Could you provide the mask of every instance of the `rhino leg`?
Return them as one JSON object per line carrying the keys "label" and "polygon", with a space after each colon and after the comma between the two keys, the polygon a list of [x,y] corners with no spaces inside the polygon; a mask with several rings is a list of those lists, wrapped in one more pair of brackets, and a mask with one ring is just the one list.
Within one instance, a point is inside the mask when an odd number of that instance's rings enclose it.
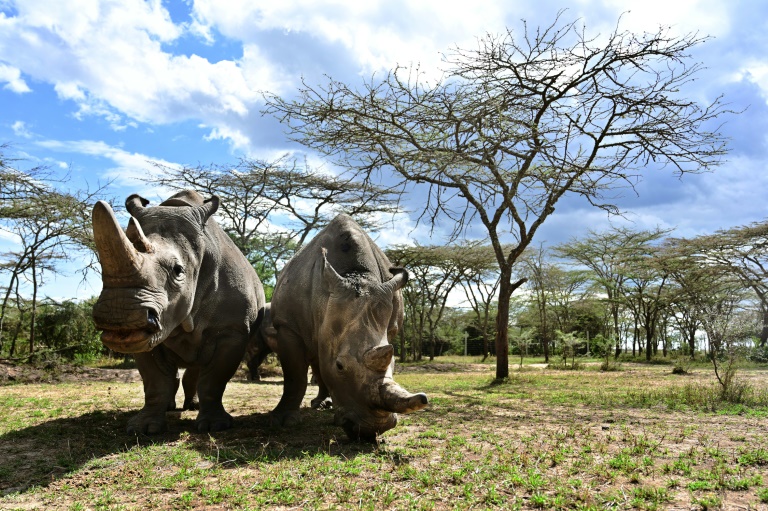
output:
{"label": "rhino leg", "polygon": [[278,354],[283,371],[284,381],[283,394],[277,406],[270,414],[270,423],[277,425],[290,426],[301,422],[299,410],[307,389],[307,376],[309,365],[303,340],[294,332],[284,327],[278,330],[278,342],[279,350]]}
{"label": "rhino leg", "polygon": [[261,381],[258,369],[266,358],[273,351],[267,346],[265,345],[260,347],[255,355],[249,358],[246,363],[249,370],[249,377],[250,381]]}
{"label": "rhino leg", "polygon": [[175,408],[175,394],[179,384],[177,367],[166,358],[164,346],[160,346],[149,352],[134,354],[138,369],[142,378],[145,397],[145,404],[141,411],[128,422],[127,431],[132,434],[154,434],[166,431],[167,425],[165,414],[172,402]]}
{"label": "rhino leg", "polygon": [[318,394],[311,402],[311,407],[315,409],[328,409],[332,408],[332,401],[328,389],[323,380],[319,369],[319,365],[317,361],[313,361],[311,364],[313,376],[318,386]]}
{"label": "rhino leg", "polygon": [[190,367],[185,370],[182,382],[185,397],[184,399],[183,410],[187,411],[190,410],[199,410],[199,402],[197,394],[197,388],[200,372],[200,367]]}
{"label": "rhino leg", "polygon": [[196,422],[198,432],[213,432],[226,430],[232,427],[233,420],[231,415],[225,411],[222,402],[222,398],[227,384],[234,375],[240,364],[244,355],[246,341],[242,335],[233,332],[228,336],[210,340],[217,346],[211,362],[202,368],[197,387],[199,402],[199,412]]}

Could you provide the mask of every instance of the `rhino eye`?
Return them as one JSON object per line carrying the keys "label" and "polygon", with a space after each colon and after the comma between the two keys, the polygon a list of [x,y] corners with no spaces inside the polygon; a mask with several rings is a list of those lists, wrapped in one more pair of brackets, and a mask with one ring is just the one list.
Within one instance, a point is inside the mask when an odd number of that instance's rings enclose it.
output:
{"label": "rhino eye", "polygon": [[344,370],[344,366],[341,362],[337,360],[336,362],[336,366],[339,371],[343,371]]}
{"label": "rhino eye", "polygon": [[184,272],[184,268],[179,264],[175,264],[173,268],[174,275],[177,277],[180,277]]}

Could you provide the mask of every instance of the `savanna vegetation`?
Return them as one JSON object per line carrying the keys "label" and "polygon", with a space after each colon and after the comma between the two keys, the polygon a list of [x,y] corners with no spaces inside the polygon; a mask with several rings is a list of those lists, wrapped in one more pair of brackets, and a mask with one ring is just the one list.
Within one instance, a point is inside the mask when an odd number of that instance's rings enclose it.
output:
{"label": "savanna vegetation", "polygon": [[[768,441],[763,428],[768,414],[768,374],[764,369],[744,368],[741,373],[749,389],[738,404],[722,401],[708,365],[693,365],[687,375],[673,375],[669,365],[624,364],[622,371],[601,372],[595,360],[576,371],[541,369],[529,358],[501,384],[491,377],[494,359],[444,357],[440,363],[405,364],[396,376],[400,384],[428,392],[431,403],[426,410],[406,416],[376,444],[350,442],[332,420],[332,413],[303,407],[301,428],[271,428],[266,414],[279,399],[281,378],[273,374],[257,385],[238,375],[225,392],[225,406],[235,415],[235,429],[210,435],[194,433],[194,412],[171,412],[168,433],[151,437],[128,436],[124,431],[126,421],[142,403],[142,389],[135,370],[93,369],[76,375],[60,374],[57,381],[2,386],[0,424],[0,509],[404,509],[761,509],[768,505]],[[305,406],[317,388],[310,386]]]}
{"label": "savanna vegetation", "polygon": [[89,216],[95,200],[121,201],[108,196],[109,182],[92,191],[74,190],[52,171],[10,159],[8,145],[0,149],[0,229],[16,243],[0,262],[0,508],[118,509],[341,508],[386,509],[571,509],[758,508],[768,506],[768,445],[763,427],[768,411],[768,219],[686,239],[669,230],[618,228],[592,232],[556,246],[534,243],[534,234],[563,197],[578,197],[613,214],[620,211],[611,201],[614,191],[665,164],[679,174],[713,170],[726,152],[725,139],[714,128],[725,111],[720,98],[703,106],[680,95],[680,87],[695,77],[700,65],[687,63],[687,51],[706,40],[693,35],[613,33],[598,41],[559,19],[549,28],[482,38],[475,50],[456,49],[447,55],[445,80],[425,84],[418,70],[398,68],[357,88],[331,80],[323,86],[304,84],[296,101],[267,95],[267,111],[285,122],[295,140],[336,160],[345,171],[335,176],[288,155],[272,161],[245,158],[234,164],[151,168],[146,181],[170,191],[186,188],[221,197],[218,220],[261,276],[269,295],[277,275],[292,255],[336,214],[346,211],[374,235],[415,195],[422,197],[418,220],[434,230],[451,224],[450,239],[423,245],[410,240],[386,248],[391,261],[408,269],[412,280],[403,291],[407,317],[396,344],[400,384],[429,393],[429,409],[407,416],[376,445],[347,442],[327,413],[305,409],[303,427],[291,430],[272,429],[266,416],[282,392],[279,367],[273,359],[263,369],[263,384],[250,384],[240,375],[229,385],[224,402],[237,421],[235,430],[209,435],[192,434],[193,415],[174,411],[168,433],[152,438],[125,436],[126,418],[141,406],[141,384],[129,358],[106,352],[91,321],[92,300],[54,300],[41,294],[46,280],[75,261],[85,276],[96,268]]}

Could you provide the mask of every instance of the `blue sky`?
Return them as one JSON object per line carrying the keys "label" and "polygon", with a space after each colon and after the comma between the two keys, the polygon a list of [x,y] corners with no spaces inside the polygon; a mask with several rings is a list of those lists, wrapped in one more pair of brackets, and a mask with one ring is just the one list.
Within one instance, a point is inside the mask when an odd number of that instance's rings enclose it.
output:
{"label": "blue sky", "polygon": [[[459,2],[448,0],[394,1],[317,1],[201,0],[197,1],[85,0],[0,0],[0,143],[12,143],[11,155],[27,160],[20,165],[46,165],[70,177],[71,187],[83,187],[112,179],[109,194],[120,199],[137,191],[156,203],[164,194],[135,179],[150,172],[152,161],[170,165],[235,162],[240,155],[270,160],[286,153],[301,154],[302,148],[290,143],[276,120],[261,115],[263,90],[291,98],[302,77],[309,83],[321,83],[325,74],[352,84],[398,65],[415,63],[438,76],[441,53],[454,46],[469,47],[483,34],[520,29],[520,18],[532,25],[550,25],[558,11],[566,7],[565,20],[580,18],[590,34],[608,34],[622,14],[622,29],[655,31],[660,24],[671,25],[673,33],[697,32],[713,39],[695,49],[692,58],[706,67],[684,93],[708,103],[721,94],[740,115],[729,117],[722,131],[732,139],[728,161],[714,173],[676,178],[665,172],[648,173],[638,187],[639,195],[627,190],[619,203],[627,215],[613,219],[577,200],[561,205],[539,233],[538,242],[557,243],[612,224],[630,224],[638,228],[669,227],[679,236],[691,236],[765,219],[768,184],[768,2],[707,0],[579,1],[522,0]],[[54,296],[98,294],[99,284],[79,285],[79,278],[50,277],[45,291]],[[394,229],[379,234],[381,244],[403,240],[402,232],[410,232],[423,243],[441,243],[439,237],[430,239],[404,214]],[[333,165],[309,154],[310,162],[333,172]]]}

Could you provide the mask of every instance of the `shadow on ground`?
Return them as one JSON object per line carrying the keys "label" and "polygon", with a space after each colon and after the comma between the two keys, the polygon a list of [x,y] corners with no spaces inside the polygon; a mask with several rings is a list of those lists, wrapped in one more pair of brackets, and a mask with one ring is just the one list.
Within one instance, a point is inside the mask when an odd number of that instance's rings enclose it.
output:
{"label": "shadow on ground", "polygon": [[9,432],[0,437],[0,490],[0,496],[24,491],[33,486],[45,486],[80,469],[88,463],[145,447],[183,442],[185,447],[194,449],[215,462],[226,459],[230,467],[255,461],[264,462],[275,462],[283,459],[305,457],[307,453],[320,452],[347,457],[376,450],[376,445],[348,441],[342,430],[332,424],[332,413],[303,408],[302,423],[299,427],[285,428],[271,426],[267,413],[258,413],[235,417],[235,426],[231,430],[209,434],[196,432],[194,414],[168,411],[168,432],[150,436],[129,435],[125,430],[128,420],[138,411],[98,411],[71,418],[54,419],[41,424]]}

